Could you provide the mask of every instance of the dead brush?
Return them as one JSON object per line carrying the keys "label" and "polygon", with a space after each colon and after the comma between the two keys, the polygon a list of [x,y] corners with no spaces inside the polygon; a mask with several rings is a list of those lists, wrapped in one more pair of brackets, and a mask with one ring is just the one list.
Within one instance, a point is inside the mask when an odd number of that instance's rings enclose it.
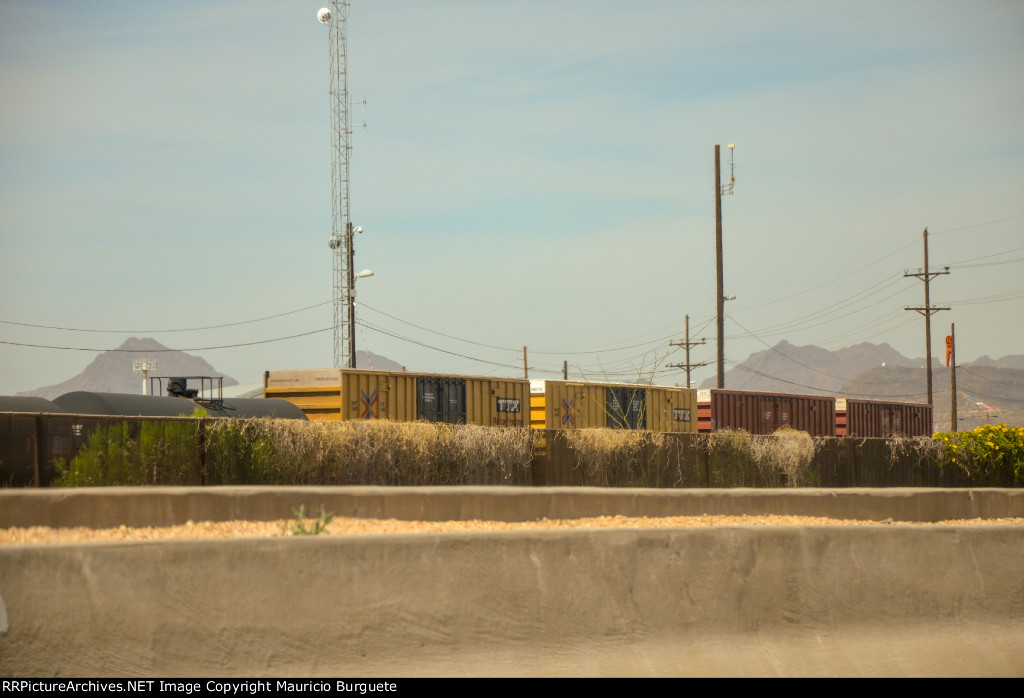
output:
{"label": "dead brush", "polygon": [[533,457],[533,431],[527,428],[503,428],[466,425],[450,426],[451,451],[453,467],[448,472],[452,484],[476,485],[493,484],[524,485],[529,484],[529,467]]}
{"label": "dead brush", "polygon": [[301,422],[290,420],[270,420],[269,431],[276,449],[272,476],[282,484],[373,485],[502,484],[528,484],[530,463],[532,459],[532,431],[524,428],[515,429],[457,426],[421,422],[409,423],[378,420],[336,422]]}
{"label": "dead brush", "polygon": [[698,451],[703,453],[708,465],[708,486],[756,486],[756,476],[752,460],[752,437],[746,430],[724,430],[716,432],[698,435],[696,444]]}
{"label": "dead brush", "polygon": [[663,434],[649,431],[596,428],[569,431],[565,433],[566,442],[574,454],[575,468],[581,472],[584,486],[648,486],[652,484],[649,470],[652,453],[665,448],[665,438]]}
{"label": "dead brush", "polygon": [[759,436],[751,437],[751,455],[764,486],[775,487],[783,486],[798,487],[806,482],[809,468],[814,456],[815,448],[814,442],[808,433],[789,428],[782,428],[768,436]]}
{"label": "dead brush", "polygon": [[941,462],[945,450],[938,440],[929,436],[906,437],[894,434],[886,437],[886,442],[889,452],[889,463],[892,468],[909,458],[918,466],[925,464],[935,464]]}

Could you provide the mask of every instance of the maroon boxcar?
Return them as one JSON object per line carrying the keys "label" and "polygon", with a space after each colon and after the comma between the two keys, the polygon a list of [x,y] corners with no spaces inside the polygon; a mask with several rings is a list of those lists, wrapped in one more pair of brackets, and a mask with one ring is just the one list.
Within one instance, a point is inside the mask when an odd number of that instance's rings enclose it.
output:
{"label": "maroon boxcar", "polygon": [[698,393],[698,431],[705,432],[742,429],[752,434],[770,434],[783,426],[807,432],[812,436],[836,436],[835,397],[822,396],[712,389],[700,389]]}
{"label": "maroon boxcar", "polygon": [[909,437],[920,436],[930,436],[932,432],[932,406],[921,403],[890,402],[849,398],[838,398],[836,408],[836,436],[884,438],[894,435]]}

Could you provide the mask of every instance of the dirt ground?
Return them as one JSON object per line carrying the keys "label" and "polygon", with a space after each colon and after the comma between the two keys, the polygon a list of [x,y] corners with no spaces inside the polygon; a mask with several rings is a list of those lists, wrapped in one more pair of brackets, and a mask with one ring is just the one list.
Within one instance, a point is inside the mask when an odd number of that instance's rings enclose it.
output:
{"label": "dirt ground", "polygon": [[[845,526],[886,525],[902,526],[971,525],[1024,525],[1024,518],[952,520],[933,523],[851,520],[816,517],[784,516],[705,516],[651,517],[606,516],[575,519],[546,519],[524,522],[480,521],[412,521],[343,517],[329,518],[320,535],[360,535],[561,529],[718,527],[725,526]],[[48,544],[173,539],[190,539],[275,537],[314,534],[321,520],[314,515],[301,521],[297,519],[270,521],[187,522],[183,525],[167,527],[121,527],[103,529],[34,527],[0,529],[0,545]]]}

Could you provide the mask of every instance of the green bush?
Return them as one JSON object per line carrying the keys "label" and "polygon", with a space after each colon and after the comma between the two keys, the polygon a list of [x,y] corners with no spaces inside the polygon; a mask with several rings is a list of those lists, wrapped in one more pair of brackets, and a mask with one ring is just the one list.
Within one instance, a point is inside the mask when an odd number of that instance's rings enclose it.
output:
{"label": "green bush", "polygon": [[195,463],[198,450],[198,423],[191,420],[149,422],[141,421],[101,422],[90,435],[86,444],[69,463],[62,461],[57,463],[57,476],[53,486],[103,486],[157,484],[199,484]]}

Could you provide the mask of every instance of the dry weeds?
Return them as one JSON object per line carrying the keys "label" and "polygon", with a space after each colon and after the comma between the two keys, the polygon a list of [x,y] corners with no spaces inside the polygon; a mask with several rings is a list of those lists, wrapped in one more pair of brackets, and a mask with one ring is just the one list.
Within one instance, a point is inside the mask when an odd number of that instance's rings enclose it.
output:
{"label": "dry weeds", "polygon": [[266,481],[283,484],[379,485],[528,484],[533,441],[533,432],[525,428],[504,428],[424,423],[403,423],[384,420],[333,422],[303,422],[291,420],[265,420],[263,428],[273,443],[274,451]]}

